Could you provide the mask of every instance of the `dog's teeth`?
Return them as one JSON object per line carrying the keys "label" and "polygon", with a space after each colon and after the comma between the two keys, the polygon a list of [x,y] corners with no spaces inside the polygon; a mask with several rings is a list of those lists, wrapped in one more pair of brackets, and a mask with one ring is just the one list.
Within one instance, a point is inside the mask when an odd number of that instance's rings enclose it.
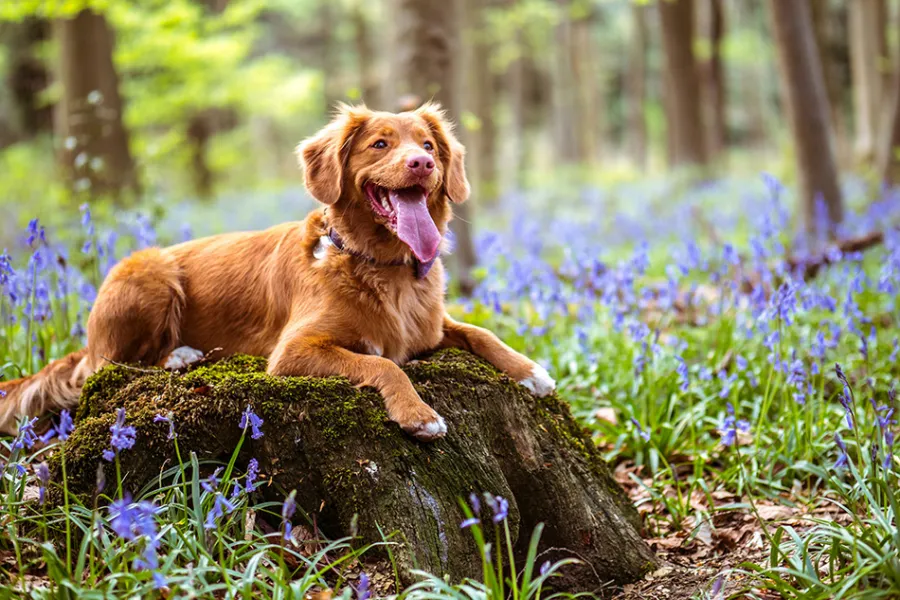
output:
{"label": "dog's teeth", "polygon": [[386,199],[382,199],[381,203],[383,208],[387,210],[389,210],[389,206],[387,201]]}

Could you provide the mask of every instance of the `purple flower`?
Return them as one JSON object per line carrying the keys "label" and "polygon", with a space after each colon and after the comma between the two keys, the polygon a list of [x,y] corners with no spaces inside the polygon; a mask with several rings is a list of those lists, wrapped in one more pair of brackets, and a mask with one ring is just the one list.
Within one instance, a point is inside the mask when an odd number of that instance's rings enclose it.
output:
{"label": "purple flower", "polygon": [[238,426],[246,431],[248,424],[251,429],[251,439],[257,439],[262,438],[263,434],[260,428],[264,422],[261,418],[254,413],[249,404],[243,413]]}
{"label": "purple flower", "polygon": [[369,578],[365,572],[360,573],[359,583],[356,590],[357,594],[357,600],[367,600],[370,598],[371,594],[369,587],[370,587],[370,583]]}
{"label": "purple flower", "polygon": [[849,460],[846,446],[841,437],[839,433],[835,433],[834,440],[838,447],[840,451],[839,457],[838,458],[834,465],[834,469],[840,469],[848,465]]}
{"label": "purple flower", "polygon": [[220,482],[218,477],[223,469],[222,467],[218,467],[209,477],[204,480],[201,484],[204,490],[210,493],[216,493],[218,487]]}
{"label": "purple flower", "polygon": [[41,461],[34,470],[40,482],[39,493],[39,503],[43,505],[45,501],[45,497],[46,489],[49,483],[50,477],[49,469],[46,461]]}
{"label": "purple flower", "polygon": [[296,490],[293,490],[286,499],[283,504],[281,513],[282,517],[282,523],[284,530],[284,539],[289,541],[291,537],[292,525],[291,520],[297,508],[296,501]]}
{"label": "purple flower", "polygon": [[651,435],[649,431],[645,431],[639,422],[636,418],[632,417],[631,421],[634,425],[639,435],[645,442],[649,442],[651,438]]}
{"label": "purple flower", "polygon": [[57,436],[59,440],[64,441],[68,440],[74,428],[74,423],[69,411],[66,409],[60,413],[59,424],[57,427]]}
{"label": "purple flower", "polygon": [[153,579],[153,588],[157,590],[161,590],[168,587],[167,581],[163,575],[159,572],[155,572],[152,577]]}
{"label": "purple flower", "polygon": [[737,440],[737,436],[739,431],[744,433],[749,432],[750,426],[749,422],[743,419],[739,420],[735,419],[734,406],[729,402],[727,405],[727,414],[718,430],[724,446],[733,446]]}
{"label": "purple flower", "polygon": [[541,576],[546,576],[550,572],[551,564],[549,560],[546,560],[541,566],[539,572]]}
{"label": "purple flower", "polygon": [[477,495],[474,492],[469,494],[469,503],[471,507],[474,514],[476,515],[480,515],[481,505]]}
{"label": "purple flower", "polygon": [[204,527],[206,529],[215,529],[219,518],[233,511],[236,507],[222,494],[216,491],[216,494],[213,507],[207,515]]}
{"label": "purple flower", "polygon": [[488,502],[494,514],[493,519],[493,523],[499,523],[506,519],[508,515],[509,505],[507,500],[500,496],[490,496]]}
{"label": "purple flower", "polygon": [[176,436],[174,428],[174,424],[172,420],[172,414],[168,413],[167,415],[157,414],[154,418],[154,422],[160,422],[167,423],[169,429],[167,437],[167,440],[173,440]]}
{"label": "purple flower", "polygon": [[136,431],[134,427],[125,425],[126,412],[123,407],[117,410],[116,422],[110,427],[111,437],[110,443],[112,448],[103,452],[104,459],[111,462],[120,451],[132,448],[134,446],[136,435]]}
{"label": "purple flower", "polygon": [[34,430],[34,426],[37,421],[37,417],[31,419],[25,418],[19,428],[18,434],[12,443],[11,448],[13,452],[24,448],[31,449],[38,440],[38,437]]}
{"label": "purple flower", "polygon": [[153,570],[158,568],[158,557],[159,537],[157,529],[156,516],[159,509],[151,502],[147,501],[132,503],[130,496],[127,495],[123,498],[112,502],[108,508],[110,515],[110,526],[116,534],[125,541],[134,542],[143,540],[144,544],[143,551],[134,559],[133,566],[134,570]]}
{"label": "purple flower", "polygon": [[249,461],[247,470],[245,488],[248,493],[253,491],[256,486],[256,480],[258,476],[259,466],[257,459],[253,458]]}
{"label": "purple flower", "polygon": [[461,522],[460,529],[465,529],[472,526],[480,523],[480,519],[476,517],[468,518]]}

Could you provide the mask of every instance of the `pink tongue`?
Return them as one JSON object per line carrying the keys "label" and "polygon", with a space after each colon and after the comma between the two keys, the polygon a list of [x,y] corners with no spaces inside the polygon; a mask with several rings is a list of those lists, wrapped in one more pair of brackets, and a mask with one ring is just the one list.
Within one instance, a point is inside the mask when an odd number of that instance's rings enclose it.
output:
{"label": "pink tongue", "polygon": [[389,191],[389,196],[397,214],[397,234],[400,239],[409,246],[420,262],[428,262],[434,259],[437,255],[441,240],[441,236],[428,211],[426,202],[427,198],[426,194],[418,188],[405,188],[407,189]]}

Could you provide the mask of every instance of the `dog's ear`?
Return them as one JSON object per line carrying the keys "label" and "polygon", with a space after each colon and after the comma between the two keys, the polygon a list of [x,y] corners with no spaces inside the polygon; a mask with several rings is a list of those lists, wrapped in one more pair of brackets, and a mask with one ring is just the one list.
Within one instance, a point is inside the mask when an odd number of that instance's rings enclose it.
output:
{"label": "dog's ear", "polygon": [[323,204],[330,205],[338,201],[342,195],[343,172],[354,136],[369,118],[371,112],[363,106],[355,107],[340,104],[338,113],[330,123],[314,136],[303,141],[297,146],[297,154],[305,174],[305,185],[310,194]]}
{"label": "dog's ear", "polygon": [[442,163],[444,189],[447,196],[455,203],[460,203],[469,198],[470,188],[466,175],[464,162],[465,154],[465,148],[456,138],[453,133],[452,126],[446,119],[444,113],[438,104],[428,103],[418,109],[415,113],[425,120],[436,139],[438,150],[438,156]]}

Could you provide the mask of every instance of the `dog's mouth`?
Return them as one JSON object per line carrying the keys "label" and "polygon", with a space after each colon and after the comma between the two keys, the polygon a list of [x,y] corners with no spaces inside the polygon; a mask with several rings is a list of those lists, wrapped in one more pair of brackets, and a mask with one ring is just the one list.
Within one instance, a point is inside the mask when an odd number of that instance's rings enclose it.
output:
{"label": "dog's mouth", "polygon": [[398,189],[389,189],[368,181],[363,188],[374,213],[386,222],[386,226],[411,249],[417,259],[423,262],[429,262],[437,256],[441,240],[441,236],[427,208],[428,193],[421,185]]}

